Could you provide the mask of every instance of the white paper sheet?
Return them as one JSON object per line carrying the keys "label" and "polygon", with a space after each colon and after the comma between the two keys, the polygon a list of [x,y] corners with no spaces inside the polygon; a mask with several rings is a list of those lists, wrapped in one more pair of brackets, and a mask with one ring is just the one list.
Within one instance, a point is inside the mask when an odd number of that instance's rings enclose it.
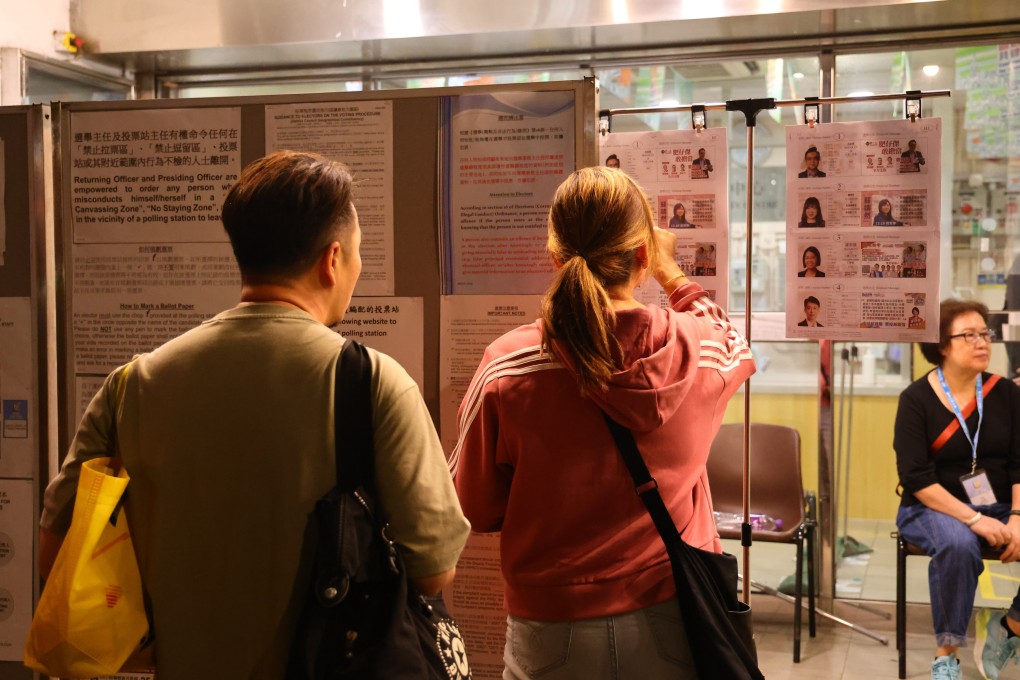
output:
{"label": "white paper sheet", "polygon": [[35,362],[34,358],[32,316],[32,301],[28,298],[0,298],[0,477],[32,479],[38,467],[36,431],[39,414],[33,411],[38,400],[33,388]]}
{"label": "white paper sheet", "polygon": [[312,102],[294,104],[267,105],[265,109],[266,131],[266,153],[283,150],[314,152],[349,165],[357,185],[355,203],[362,232],[361,256],[364,267],[354,294],[359,296],[390,295],[394,294],[393,120],[392,101]]}
{"label": "white paper sheet", "polygon": [[333,328],[342,335],[391,356],[401,364],[424,393],[424,303],[421,297],[354,297],[341,323]]}
{"label": "white paper sheet", "polygon": [[71,115],[69,189],[75,243],[139,243],[224,242],[228,239],[219,219],[224,197],[240,173],[240,109],[236,107],[215,108],[80,112]]}
{"label": "white paper sheet", "polygon": [[915,121],[881,121],[787,127],[787,264],[786,331],[788,337],[896,341],[936,341],[938,328],[941,137],[941,119],[919,119]]}
{"label": "white paper sheet", "polygon": [[37,521],[33,504],[32,480],[0,479],[0,661],[22,661],[24,652],[24,646],[33,611],[34,534]]}
{"label": "white paper sheet", "polygon": [[[615,155],[622,170],[635,179],[648,195],[658,228],[668,229],[677,235],[676,260],[687,276],[701,284],[709,293],[710,297],[725,309],[728,305],[728,254],[729,250],[728,165],[727,132],[725,128],[713,128],[697,132],[693,130],[611,133],[601,136],[600,159],[604,164],[609,156]],[[668,299],[655,281],[650,278],[635,291],[635,297],[642,302],[668,307]]]}
{"label": "white paper sheet", "polygon": [[[445,296],[441,299],[440,406],[441,438],[449,456],[458,438],[457,410],[487,346],[507,331],[534,321],[539,313],[541,295],[485,296]],[[503,606],[503,586],[500,568],[499,534],[473,534],[458,564],[458,573],[448,593],[448,604],[464,633],[469,650],[474,678],[478,680],[500,680],[503,667],[502,656],[505,639],[506,611]]]}
{"label": "white paper sheet", "polygon": [[445,103],[442,138],[441,213],[445,292],[471,294],[543,293],[550,283],[554,268],[545,248],[548,209],[556,188],[575,167],[575,116],[573,92],[525,92],[466,95],[448,98]]}

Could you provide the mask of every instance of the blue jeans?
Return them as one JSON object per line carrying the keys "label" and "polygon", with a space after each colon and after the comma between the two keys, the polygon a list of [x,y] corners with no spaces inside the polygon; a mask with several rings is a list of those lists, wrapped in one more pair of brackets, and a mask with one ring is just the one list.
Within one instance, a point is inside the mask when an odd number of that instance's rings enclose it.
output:
{"label": "blue jeans", "polygon": [[[929,588],[936,642],[938,646],[964,646],[967,638],[966,631],[973,608],[978,578],[984,569],[980,550],[988,544],[959,520],[919,503],[911,506],[900,506],[897,517],[897,525],[903,538],[924,550],[931,559],[929,566]],[[1004,522],[1008,520],[1011,504],[997,503],[993,505],[971,506],[975,511]],[[1020,589],[1007,614],[1010,618],[1020,622]]]}
{"label": "blue jeans", "polygon": [[625,680],[637,678],[644,680],[672,680],[697,678],[678,603],[674,597],[667,602],[640,610],[613,616],[570,622],[540,622],[509,616],[504,653],[503,680],[541,679],[546,680]]}

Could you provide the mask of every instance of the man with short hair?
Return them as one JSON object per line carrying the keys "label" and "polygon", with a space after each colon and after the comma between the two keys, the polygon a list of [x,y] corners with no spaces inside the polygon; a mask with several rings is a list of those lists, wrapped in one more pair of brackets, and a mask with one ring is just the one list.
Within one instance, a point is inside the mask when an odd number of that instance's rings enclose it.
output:
{"label": "man with short hair", "polygon": [[698,157],[692,161],[691,168],[691,179],[705,179],[709,178],[709,173],[714,170],[713,166],[710,160],[706,158],[706,148],[698,148]]}
{"label": "man with short hair", "polygon": [[[311,153],[279,152],[249,164],[224,201],[222,218],[241,272],[241,303],[112,373],[87,409],[61,472],[46,489],[40,535],[40,569],[45,577],[70,522],[80,466],[85,460],[119,451],[131,479],[125,504],[145,590],[151,601],[160,680],[283,679],[300,609],[307,594],[315,544],[303,540],[315,503],[336,484],[333,422],[335,369],[344,338],[327,328],[343,319],[361,270],[360,229],[347,167]],[[379,504],[405,559],[408,574],[423,592],[434,594],[450,581],[470,528],[461,511],[434,426],[416,384],[392,358],[370,349],[376,487]],[[117,404],[116,385],[124,378],[123,402]]]}
{"label": "man with short hair", "polygon": [[607,167],[619,169],[621,164],[619,158],[616,154],[610,154],[606,159],[605,164]]}
{"label": "man with short hair", "polygon": [[820,157],[820,151],[814,146],[810,146],[805,152],[804,157],[805,170],[798,174],[798,178],[825,178],[827,174],[819,169]]}
{"label": "man with short hair", "polygon": [[808,296],[804,301],[804,307],[805,319],[796,324],[801,327],[824,327],[817,320],[820,310],[820,301],[814,296]]}
{"label": "man with short hair", "polygon": [[917,150],[917,144],[916,140],[912,139],[908,141],[908,149],[901,153],[900,168],[900,173],[915,172],[921,172],[920,166],[925,164],[925,160],[921,152]]}

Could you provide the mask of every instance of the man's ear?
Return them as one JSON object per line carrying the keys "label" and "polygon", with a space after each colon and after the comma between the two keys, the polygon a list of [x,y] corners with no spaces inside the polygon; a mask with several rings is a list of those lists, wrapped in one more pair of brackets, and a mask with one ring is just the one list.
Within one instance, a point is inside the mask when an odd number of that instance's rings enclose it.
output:
{"label": "man's ear", "polygon": [[341,247],[339,241],[334,241],[323,249],[318,259],[316,267],[319,273],[320,278],[324,285],[331,287],[337,285],[337,269],[341,264],[342,260],[341,255]]}

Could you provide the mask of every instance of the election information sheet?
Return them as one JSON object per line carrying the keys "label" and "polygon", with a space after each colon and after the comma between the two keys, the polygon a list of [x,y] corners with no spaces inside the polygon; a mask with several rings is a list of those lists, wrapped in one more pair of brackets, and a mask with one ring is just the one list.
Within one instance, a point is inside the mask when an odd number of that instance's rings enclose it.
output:
{"label": "election information sheet", "polygon": [[0,297],[0,478],[32,478],[38,469],[36,434],[40,415],[32,410],[32,405],[39,403],[34,390],[33,334],[32,301],[29,297]]}
{"label": "election information sheet", "polygon": [[[441,297],[440,402],[441,438],[448,456],[452,453],[459,435],[457,411],[488,345],[508,331],[533,322],[539,315],[541,295],[480,296],[459,295]],[[470,651],[473,676],[477,680],[499,680],[502,676],[506,621],[500,565],[499,534],[472,533],[458,564],[457,576],[448,592],[448,605],[464,632],[465,640]]]}
{"label": "election information sheet", "polygon": [[786,337],[845,339],[872,341],[936,341],[938,333],[941,119],[916,119],[787,127],[787,258]]}
{"label": "election information sheet", "polygon": [[287,150],[314,152],[346,164],[350,167],[356,183],[355,202],[362,234],[361,254],[363,269],[355,290],[356,296],[394,295],[393,121],[392,101],[327,102],[271,105],[265,106],[266,153]]}
{"label": "election information sheet", "polygon": [[240,174],[240,109],[236,107],[83,112],[71,114],[68,181],[72,234],[69,280],[76,394],[80,404],[95,381],[139,352],[147,352],[237,302],[241,279],[219,216],[225,195]]}
{"label": "election information sheet", "polygon": [[557,186],[575,169],[575,116],[573,92],[551,91],[547,92],[510,92],[449,97],[442,100],[440,241],[443,253],[443,284],[446,294],[537,294],[546,290],[555,270],[546,249],[548,209]]}
{"label": "election information sheet", "polygon": [[341,322],[332,328],[346,338],[355,340],[395,359],[417,383],[420,391],[424,392],[424,302],[422,297],[354,297],[351,302]]}
{"label": "election information sheet", "polygon": [[0,266],[3,266],[5,262],[6,242],[6,210],[4,197],[6,180],[5,179],[5,167],[4,140],[0,137]]}
{"label": "election information sheet", "polygon": [[[647,132],[611,133],[601,136],[600,160],[606,165],[615,165],[635,179],[648,195],[656,225],[677,234],[675,260],[687,276],[704,287],[712,299],[725,309],[728,301],[728,234],[729,230],[728,191],[727,131],[724,127],[699,130],[683,130]],[[635,292],[635,298],[647,304],[668,305],[668,299],[655,281],[649,277]]]}

